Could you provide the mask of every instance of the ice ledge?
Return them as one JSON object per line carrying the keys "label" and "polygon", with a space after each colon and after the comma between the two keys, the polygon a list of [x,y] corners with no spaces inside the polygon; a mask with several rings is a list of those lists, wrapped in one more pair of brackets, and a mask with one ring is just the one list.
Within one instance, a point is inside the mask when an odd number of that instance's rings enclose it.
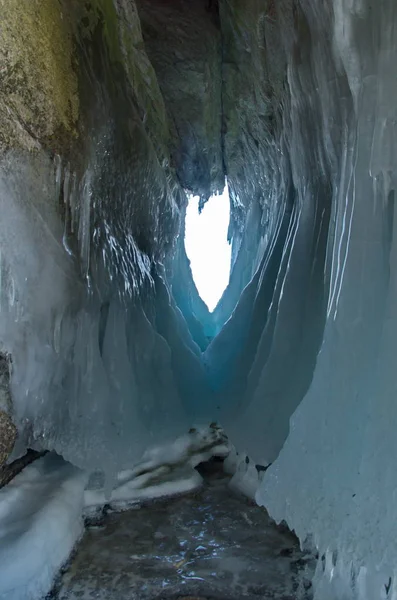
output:
{"label": "ice ledge", "polygon": [[0,491],[0,600],[35,600],[44,596],[50,591],[55,577],[61,567],[67,560],[73,548],[83,533],[82,515],[84,494],[87,478],[83,472],[52,452],[27,467],[9,484]]}
{"label": "ice ledge", "polygon": [[146,451],[139,463],[132,468],[118,473],[117,481],[108,498],[104,489],[91,484],[91,480],[85,492],[85,509],[84,516],[90,518],[96,516],[106,505],[115,510],[123,510],[142,502],[181,494],[193,491],[201,487],[203,480],[195,468],[199,463],[209,460],[212,456],[226,457],[230,451],[227,439],[222,430],[215,424],[191,429],[189,433],[178,438],[172,443],[152,448]]}

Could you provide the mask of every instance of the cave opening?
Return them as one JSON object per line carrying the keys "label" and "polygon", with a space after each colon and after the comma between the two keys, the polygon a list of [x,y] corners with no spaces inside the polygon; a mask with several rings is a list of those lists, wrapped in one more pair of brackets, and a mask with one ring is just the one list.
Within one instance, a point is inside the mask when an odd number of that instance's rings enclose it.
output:
{"label": "cave opening", "polygon": [[200,296],[207,306],[210,312],[213,312],[229,283],[231,259],[231,247],[227,237],[230,218],[230,202],[227,182],[226,180],[223,192],[212,195],[201,208],[199,196],[188,195],[185,225],[185,249],[190,262],[193,280]]}

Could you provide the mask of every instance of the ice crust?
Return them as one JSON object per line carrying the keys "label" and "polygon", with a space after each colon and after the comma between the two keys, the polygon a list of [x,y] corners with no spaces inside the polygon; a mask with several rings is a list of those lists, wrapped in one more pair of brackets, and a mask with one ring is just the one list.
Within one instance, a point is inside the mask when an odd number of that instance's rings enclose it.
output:
{"label": "ice crust", "polygon": [[171,444],[151,448],[145,452],[141,459],[136,465],[117,474],[115,485],[110,494],[106,497],[106,490],[101,485],[97,485],[97,477],[92,477],[85,491],[84,498],[86,516],[94,516],[103,509],[105,504],[112,509],[123,510],[146,501],[193,491],[201,487],[203,479],[195,467],[201,463],[210,460],[213,456],[222,457],[228,457],[230,450],[225,436],[221,429],[208,427],[202,427],[197,429],[193,428],[189,433],[178,438]]}
{"label": "ice crust", "polygon": [[[291,161],[298,211],[292,250],[277,310],[277,321],[270,354],[244,418],[239,424],[240,430],[249,429],[253,438],[258,421],[269,423],[262,428],[264,438],[282,432],[281,420],[296,404],[292,393],[308,390],[290,422],[289,435],[279,456],[265,477],[256,498],[278,522],[285,519],[303,541],[309,537],[319,551],[320,558],[314,583],[316,600],[374,600],[397,597],[396,568],[396,527],[395,476],[392,457],[396,456],[395,415],[396,378],[394,342],[396,335],[396,228],[395,209],[396,107],[397,7],[395,2],[346,2],[335,0],[324,7],[312,2],[301,2],[312,42],[301,50],[307,53],[303,63],[289,57],[289,84],[291,92]],[[303,381],[302,370],[309,359],[306,350],[316,324],[316,313],[307,293],[315,276],[318,296],[325,290],[325,325],[317,358],[311,362],[312,380]],[[294,348],[294,328],[287,325],[299,305],[302,287],[313,324],[300,317],[301,340],[292,363],[287,360],[291,352],[280,354],[279,332],[284,331],[284,347]],[[328,236],[312,236],[316,260],[310,259],[306,226],[319,215],[326,217],[328,204],[331,208]],[[278,449],[267,441],[263,445],[268,457]],[[323,274],[317,267],[323,255]],[[326,239],[326,254],[321,251]]]}
{"label": "ice crust", "polygon": [[[0,309],[0,343],[12,357],[12,396],[21,452],[27,446],[52,449],[89,472],[101,468],[110,479],[131,466],[150,447],[165,444],[186,431],[192,422],[220,421],[236,446],[263,466],[272,463],[255,496],[277,521],[285,520],[304,543],[311,542],[320,555],[315,581],[315,600],[376,600],[397,598],[396,505],[395,365],[397,264],[395,203],[397,118],[396,94],[397,6],[394,0],[329,0],[325,2],[281,0],[270,19],[260,19],[268,63],[263,67],[282,108],[267,136],[255,182],[246,182],[246,195],[240,203],[236,178],[231,177],[233,264],[230,284],[211,320],[198,297],[180,238],[171,241],[184,210],[152,166],[142,173],[141,213],[131,215],[131,189],[138,182],[129,175],[112,179],[116,158],[98,164],[98,150],[79,175],[63,159],[10,155],[0,170]],[[126,224],[139,223],[143,214],[154,245],[145,251],[138,243],[139,230],[131,232]],[[246,198],[258,183],[262,189],[260,197]],[[116,198],[109,195],[116,181],[123,189]],[[259,44],[254,35],[243,44]],[[98,148],[107,137],[98,133]],[[286,79],[277,77],[285,65]]]}
{"label": "ice crust", "polygon": [[83,532],[82,512],[84,503],[84,488],[88,479],[84,472],[67,463],[58,456],[49,454],[27,467],[7,486],[0,491],[0,600],[36,600],[45,596],[51,589],[54,578],[67,559]]}
{"label": "ice crust", "polygon": [[209,460],[212,456],[225,457],[230,451],[223,431],[213,426],[194,429],[168,444],[151,448],[134,464],[115,474],[113,488],[109,490],[109,484],[103,471],[88,476],[88,472],[73,466],[54,453],[47,454],[27,467],[6,486],[0,490],[0,600],[40,600],[50,591],[57,575],[83,534],[83,517],[94,520],[103,518],[103,509],[122,511],[145,502],[198,490],[203,485],[203,479],[195,468],[199,463]]}
{"label": "ice crust", "polygon": [[[396,379],[393,348],[396,337],[396,230],[395,207],[396,107],[397,7],[394,1],[377,2],[337,0],[321,3],[304,0],[292,12],[292,3],[280,2],[273,21],[265,26],[265,40],[282,40],[281,48],[267,48],[269,54],[286,61],[288,77],[283,103],[284,115],[277,146],[269,139],[267,193],[276,198],[267,245],[255,276],[247,285],[231,317],[204,354],[211,379],[218,392],[222,423],[235,445],[262,464],[276,461],[266,474],[256,497],[277,521],[285,520],[304,542],[308,541],[318,549],[320,558],[314,583],[316,600],[374,600],[397,597],[396,576],[396,528],[395,478],[392,457],[396,455],[395,412]],[[242,241],[237,257],[244,256],[246,246]],[[268,27],[277,35],[267,36]]]}
{"label": "ice crust", "polygon": [[[133,463],[149,445],[174,439],[190,426],[173,373],[171,347],[177,343],[185,349],[190,362],[199,363],[194,342],[185,334],[186,324],[167,296],[158,295],[167,303],[165,308],[155,305],[155,285],[148,266],[150,260],[135,248],[135,262],[121,250],[127,239],[109,230],[105,246],[96,250],[95,235],[88,232],[92,218],[89,214],[79,215],[78,224],[80,250],[64,240],[70,233],[69,225],[62,222],[57,206],[61,168],[50,160],[40,158],[35,171],[24,158],[13,156],[0,175],[0,204],[3,216],[0,223],[1,253],[1,300],[0,341],[13,358],[12,391],[15,417],[20,431],[19,447],[32,446],[55,450],[75,465],[92,470],[99,467],[111,474]],[[162,322],[171,321],[170,332],[178,341],[167,341],[156,329],[157,309],[162,310]],[[119,252],[128,269],[139,272],[123,272],[113,261],[115,252]],[[88,176],[76,186],[76,194],[84,195]],[[87,273],[84,267],[90,260],[92,265]],[[73,198],[65,193],[66,202],[73,202]],[[130,289],[129,284],[138,286],[136,291]],[[110,287],[116,275],[119,281]],[[104,269],[109,261],[113,267]],[[63,183],[68,186],[65,173]],[[114,278],[111,269],[117,269]]]}

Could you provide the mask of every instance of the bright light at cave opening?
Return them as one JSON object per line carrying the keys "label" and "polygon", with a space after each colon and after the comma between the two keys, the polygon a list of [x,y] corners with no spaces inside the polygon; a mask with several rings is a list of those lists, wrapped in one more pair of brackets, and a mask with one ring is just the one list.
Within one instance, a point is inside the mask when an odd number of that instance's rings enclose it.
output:
{"label": "bright light at cave opening", "polygon": [[229,282],[231,257],[231,247],[227,240],[227,234],[230,217],[230,206],[228,188],[227,183],[222,194],[209,197],[200,215],[198,210],[199,198],[195,196],[190,196],[186,213],[185,234],[185,244],[186,252],[191,264],[191,268],[194,281],[201,298],[212,312],[216,306]]}

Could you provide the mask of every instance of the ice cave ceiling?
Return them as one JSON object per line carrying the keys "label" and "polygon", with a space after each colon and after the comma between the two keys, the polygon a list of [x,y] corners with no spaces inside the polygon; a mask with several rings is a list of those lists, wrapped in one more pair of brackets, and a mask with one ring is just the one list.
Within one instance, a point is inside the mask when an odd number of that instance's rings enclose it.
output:
{"label": "ice cave ceiling", "polygon": [[[256,499],[278,520],[286,520],[302,540],[311,535],[322,553],[338,551],[338,568],[325,562],[343,598],[374,598],[396,568],[396,513],[395,436],[396,245],[395,230],[397,4],[391,0],[0,0],[0,435],[0,461],[8,457],[18,430],[14,454],[29,448],[54,450],[79,467],[104,470],[109,476],[131,464],[148,447],[176,438],[193,424],[219,421],[235,444],[262,464],[272,463]],[[206,198],[223,189],[226,175],[230,188],[232,261],[230,284],[213,315],[209,313],[195,290],[183,242],[186,192]],[[365,581],[368,596],[350,595],[354,580]],[[322,598],[335,598],[326,585],[318,573]]]}

